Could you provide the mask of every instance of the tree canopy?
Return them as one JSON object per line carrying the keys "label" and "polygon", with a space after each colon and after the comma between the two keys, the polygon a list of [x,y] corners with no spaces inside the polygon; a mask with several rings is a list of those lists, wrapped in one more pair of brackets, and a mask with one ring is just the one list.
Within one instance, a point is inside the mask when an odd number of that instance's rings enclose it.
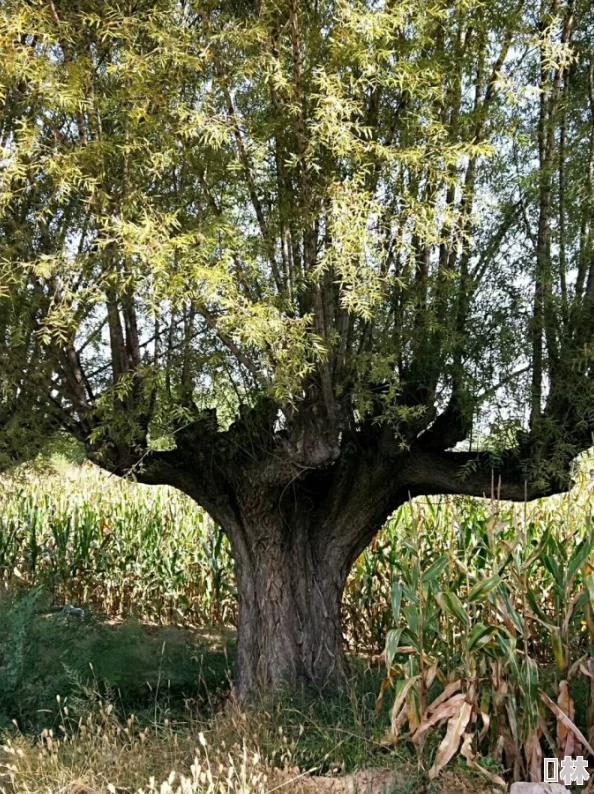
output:
{"label": "tree canopy", "polygon": [[407,2],[114,2],[34,0],[1,4],[2,173],[0,253],[2,264],[1,332],[5,399],[46,423],[48,418],[94,442],[145,449],[148,439],[167,439],[198,408],[215,409],[223,427],[264,396],[279,408],[278,424],[290,428],[307,409],[320,461],[333,459],[343,429],[370,423],[389,429],[404,450],[423,436],[447,448],[469,437],[473,424],[488,419],[508,445],[532,430],[528,457],[540,477],[583,444],[594,423],[591,379],[593,260],[592,223],[592,12],[588,4],[411,0]]}
{"label": "tree canopy", "polygon": [[[237,551],[248,481],[274,504],[303,488],[318,525],[336,525],[338,505],[364,490],[384,493],[365,517],[353,508],[358,529],[344,546],[349,561],[396,505],[414,493],[489,491],[493,471],[513,499],[567,487],[570,460],[590,444],[594,421],[594,135],[593,8],[587,0],[403,0],[200,0],[4,0],[0,5],[0,362],[0,458],[3,466],[34,453],[47,435],[60,427],[84,441],[90,456],[108,469],[184,488],[223,524]],[[347,476],[341,462],[371,455],[383,466]]]}

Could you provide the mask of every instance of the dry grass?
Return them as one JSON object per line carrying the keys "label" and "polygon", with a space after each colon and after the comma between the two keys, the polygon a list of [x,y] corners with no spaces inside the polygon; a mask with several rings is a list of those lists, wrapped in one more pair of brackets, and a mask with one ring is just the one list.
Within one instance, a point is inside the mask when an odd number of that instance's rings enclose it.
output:
{"label": "dry grass", "polygon": [[119,720],[112,706],[100,707],[96,713],[77,723],[69,718],[67,705],[61,709],[62,719],[58,730],[45,730],[35,738],[20,734],[10,738],[2,748],[4,775],[10,777],[13,791],[23,794],[40,794],[44,792],[131,792],[198,792],[205,794],[241,792],[266,792],[266,767],[257,753],[237,743],[227,748],[224,738],[209,746],[203,733],[187,725],[182,728],[166,720],[161,724],[141,728],[132,715],[124,722]]}
{"label": "dry grass", "polygon": [[[478,794],[492,794],[463,773],[448,772],[437,784],[429,786],[425,772],[416,762],[394,751],[383,751],[370,757],[364,768],[345,775],[341,764],[329,763],[329,741],[337,747],[350,732],[334,724],[335,733],[322,721],[315,723],[308,714],[276,704],[247,713],[230,701],[207,719],[194,711],[147,725],[132,715],[123,719],[111,703],[99,700],[85,718],[74,718],[67,704],[60,698],[57,703],[58,721],[55,728],[33,736],[15,731],[0,750],[0,790],[10,794],[271,794],[275,792],[291,794],[413,794],[461,794],[472,791]],[[317,760],[312,763],[304,749],[304,743],[317,750]],[[343,701],[343,720],[351,706]],[[289,712],[302,720],[290,722]]]}
{"label": "dry grass", "polygon": [[[492,790],[463,775],[449,771],[436,785],[427,784],[424,773],[410,763],[401,764],[396,768],[371,768],[348,775],[316,776],[316,770],[302,770],[292,764],[292,748],[285,744],[283,765],[274,765],[246,740],[229,745],[216,733],[206,738],[203,732],[178,733],[172,726],[164,725],[152,730],[136,731],[132,722],[124,728],[105,714],[100,719],[78,727],[75,734],[45,732],[35,740],[22,736],[12,739],[0,750],[0,789],[13,794],[217,794],[318,794],[420,794],[425,791],[434,794],[495,794]],[[222,734],[229,730],[229,723],[246,722],[245,715],[226,716]]]}

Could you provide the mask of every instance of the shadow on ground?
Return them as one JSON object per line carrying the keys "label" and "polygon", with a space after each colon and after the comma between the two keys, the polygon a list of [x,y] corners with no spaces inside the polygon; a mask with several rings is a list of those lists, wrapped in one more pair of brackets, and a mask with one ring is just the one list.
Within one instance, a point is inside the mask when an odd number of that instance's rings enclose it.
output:
{"label": "shadow on ground", "polygon": [[131,619],[116,623],[89,614],[83,618],[47,612],[40,597],[30,594],[16,601],[7,597],[0,601],[0,729],[9,727],[16,718],[22,730],[35,731],[51,725],[59,713],[58,695],[62,705],[69,702],[71,712],[91,706],[91,701],[101,698],[112,703],[123,713],[150,714],[180,711],[197,707],[204,708],[223,696],[228,689],[234,658],[234,634],[226,631],[209,632],[173,626],[162,627],[143,624]]}

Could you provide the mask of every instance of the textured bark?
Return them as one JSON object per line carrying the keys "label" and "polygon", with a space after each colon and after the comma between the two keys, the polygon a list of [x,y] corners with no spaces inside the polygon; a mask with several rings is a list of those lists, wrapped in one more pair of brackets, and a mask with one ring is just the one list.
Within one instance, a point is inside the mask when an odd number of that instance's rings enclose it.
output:
{"label": "textured bark", "polygon": [[254,694],[278,685],[292,687],[302,681],[318,691],[344,682],[347,670],[341,623],[341,604],[344,587],[353,562],[391,511],[392,497],[384,490],[383,498],[374,499],[371,462],[367,458],[362,466],[351,461],[338,463],[294,482],[290,487],[266,486],[258,482],[254,471],[234,480],[232,495],[211,505],[211,511],[229,537],[235,561],[240,605],[238,647],[237,690],[241,700],[246,701]]}
{"label": "textured bark", "polygon": [[266,539],[256,540],[259,532],[249,533],[251,543],[236,554],[240,609],[238,653],[238,691],[242,699],[270,684],[284,683],[292,687],[300,681],[308,682],[319,689],[344,678],[346,670],[340,615],[342,594],[350,566],[350,561],[336,554],[325,554],[311,538],[307,525],[292,527],[264,521],[268,534]]}

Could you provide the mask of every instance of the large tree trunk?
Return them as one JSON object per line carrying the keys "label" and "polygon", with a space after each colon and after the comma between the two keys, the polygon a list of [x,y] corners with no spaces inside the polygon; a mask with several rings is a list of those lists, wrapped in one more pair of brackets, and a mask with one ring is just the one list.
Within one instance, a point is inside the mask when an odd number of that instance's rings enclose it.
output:
{"label": "large tree trunk", "polygon": [[200,501],[228,535],[236,567],[239,602],[239,630],[236,686],[239,698],[243,701],[268,689],[305,683],[318,691],[345,681],[347,666],[341,623],[342,594],[352,565],[397,504],[403,501],[402,494],[394,495],[392,488],[379,488],[384,472],[371,455],[346,456],[342,461],[323,470],[307,471],[287,485],[285,472],[279,472],[275,461],[268,470],[262,465],[229,468],[229,478],[216,477],[213,498],[203,489]]}
{"label": "large tree trunk", "polygon": [[249,545],[236,552],[240,610],[238,650],[238,690],[241,698],[268,686],[285,683],[289,686],[305,681],[320,689],[331,682],[344,679],[346,668],[340,617],[342,595],[351,562],[335,553],[324,554],[305,532],[277,526],[266,538],[246,533]]}
{"label": "large tree trunk", "polygon": [[[237,676],[237,694],[243,702],[268,689],[305,682],[320,690],[345,678],[347,668],[341,626],[341,605],[343,590],[352,565],[395,508],[418,494],[464,493],[481,496],[490,495],[495,487],[503,499],[535,498],[544,491],[525,482],[513,458],[506,467],[492,472],[487,458],[465,453],[382,449],[379,443],[351,443],[344,437],[345,452],[324,468],[287,463],[280,455],[263,453],[256,445],[245,442],[221,445],[219,456],[203,457],[206,446],[198,434],[179,436],[177,450],[155,454],[140,478],[146,482],[166,483],[186,492],[208,511],[229,537],[236,566],[240,605]],[[558,491],[568,486],[560,481]]]}
{"label": "large tree trunk", "polygon": [[344,681],[347,669],[341,625],[341,604],[343,591],[353,560],[354,551],[351,545],[338,542],[319,521],[319,512],[311,500],[294,494],[291,500],[267,503],[257,498],[245,505],[222,525],[230,539],[235,560],[240,604],[239,622],[237,687],[240,699],[244,700],[253,694],[280,685],[292,687],[302,681],[320,690],[331,684]]}

